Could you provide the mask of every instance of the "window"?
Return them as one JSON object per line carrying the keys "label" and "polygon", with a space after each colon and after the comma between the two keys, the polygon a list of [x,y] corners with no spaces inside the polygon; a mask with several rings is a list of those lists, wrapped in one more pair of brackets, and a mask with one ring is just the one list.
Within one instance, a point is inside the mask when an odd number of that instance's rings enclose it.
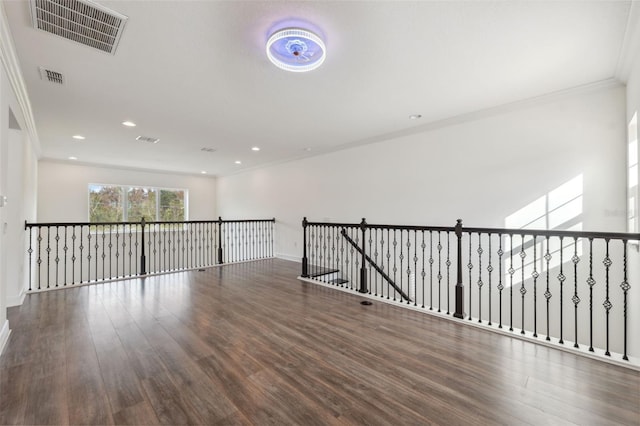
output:
{"label": "window", "polygon": [[128,186],[89,184],[89,222],[139,222],[144,217],[146,221],[182,221],[186,220],[185,202],[186,190]]}

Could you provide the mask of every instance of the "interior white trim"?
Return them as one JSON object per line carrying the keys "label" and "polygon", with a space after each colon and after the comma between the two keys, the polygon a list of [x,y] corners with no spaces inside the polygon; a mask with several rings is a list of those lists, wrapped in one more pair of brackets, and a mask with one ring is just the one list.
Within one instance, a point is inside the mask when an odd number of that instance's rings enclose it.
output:
{"label": "interior white trim", "polygon": [[0,355],[1,355],[8,341],[11,331],[9,328],[9,321],[7,320],[6,319],[1,330],[0,331]]}
{"label": "interior white trim", "polygon": [[276,253],[275,257],[280,259],[297,262],[301,262],[301,257],[282,253]]}
{"label": "interior white trim", "polygon": [[528,108],[538,105],[570,98],[578,95],[595,91],[624,86],[619,79],[613,77],[606,79],[534,97],[472,112],[440,120],[429,122],[425,124],[396,132],[379,135],[369,138],[334,146],[330,148],[314,150],[312,156],[307,153],[285,159],[269,162],[253,167],[248,167],[234,172],[218,174],[218,177],[237,175],[273,166],[315,156],[322,155],[347,149],[396,139],[460,124]]}
{"label": "interior white trim", "polygon": [[636,56],[640,50],[640,6],[639,2],[634,1],[631,2],[624,38],[616,67],[615,74],[616,78],[625,83],[627,82]]}
{"label": "interior white trim", "polygon": [[29,98],[26,86],[17,56],[12,35],[9,29],[8,19],[5,12],[4,3],[0,1],[0,59],[4,66],[9,81],[13,89],[25,121],[26,131],[29,137],[37,157],[40,158],[41,153],[41,149],[32,108]]}
{"label": "interior white trim", "polygon": [[11,307],[18,306],[22,305],[26,296],[26,293],[24,288],[18,296],[9,297],[7,300],[7,307]]}

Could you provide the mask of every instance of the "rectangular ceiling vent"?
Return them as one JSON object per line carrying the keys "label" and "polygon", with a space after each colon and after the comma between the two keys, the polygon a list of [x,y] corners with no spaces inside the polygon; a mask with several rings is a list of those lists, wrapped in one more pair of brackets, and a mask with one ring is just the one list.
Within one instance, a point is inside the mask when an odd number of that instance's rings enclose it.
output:
{"label": "rectangular ceiling vent", "polygon": [[143,136],[139,136],[135,138],[137,139],[136,140],[143,142],[151,143],[155,144],[159,142],[159,140],[160,139],[151,137]]}
{"label": "rectangular ceiling vent", "polygon": [[126,22],[127,17],[102,6],[87,0],[30,0],[31,8],[32,22],[35,28],[39,29],[108,53],[114,54]]}
{"label": "rectangular ceiling vent", "polygon": [[44,68],[45,67],[39,67],[40,75],[42,80],[57,84],[64,85],[64,79],[63,75],[59,72]]}
{"label": "rectangular ceiling vent", "polygon": [[200,149],[202,150],[200,151],[207,152],[211,153],[217,151],[213,148],[208,147],[204,147]]}

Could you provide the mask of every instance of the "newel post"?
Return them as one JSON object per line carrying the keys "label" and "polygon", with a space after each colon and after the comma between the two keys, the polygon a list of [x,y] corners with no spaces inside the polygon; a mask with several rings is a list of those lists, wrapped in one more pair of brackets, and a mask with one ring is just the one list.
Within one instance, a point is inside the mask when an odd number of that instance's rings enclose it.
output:
{"label": "newel post", "polygon": [[145,244],[145,228],[146,222],[144,217],[142,217],[141,222],[141,227],[142,243],[141,248],[140,267],[140,271],[139,275],[146,275],[146,265]]}
{"label": "newel post", "polygon": [[306,217],[304,217],[302,222],[303,232],[303,246],[302,269],[302,277],[308,277],[308,269],[307,246],[307,232],[308,222]]}
{"label": "newel post", "polygon": [[367,276],[367,271],[365,267],[366,263],[366,251],[365,236],[367,225],[365,218],[363,218],[360,227],[362,233],[361,246],[361,251],[362,257],[361,261],[360,278],[360,286],[359,293],[368,293]]}
{"label": "newel post", "polygon": [[464,299],[463,292],[464,288],[463,284],[462,267],[462,219],[458,219],[455,228],[455,233],[457,237],[457,281],[455,289],[455,308],[454,317],[462,319],[464,318]]}
{"label": "newel post", "polygon": [[222,237],[222,219],[220,215],[219,218],[217,222],[218,224],[218,251],[217,249],[218,264],[223,264],[223,258]]}

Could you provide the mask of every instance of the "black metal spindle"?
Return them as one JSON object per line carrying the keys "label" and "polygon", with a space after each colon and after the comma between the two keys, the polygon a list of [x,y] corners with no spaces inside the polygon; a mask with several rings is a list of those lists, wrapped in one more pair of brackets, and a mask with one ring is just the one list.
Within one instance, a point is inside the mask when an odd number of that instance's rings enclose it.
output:
{"label": "black metal spindle", "polygon": [[454,317],[462,319],[464,318],[464,298],[463,293],[464,289],[463,285],[462,268],[462,220],[458,219],[455,227],[455,231],[457,239],[457,277],[455,299],[455,308]]}
{"label": "black metal spindle", "polygon": [[574,347],[579,349],[578,338],[578,304],[580,303],[580,299],[578,296],[578,289],[577,285],[578,281],[578,264],[580,260],[577,250],[577,245],[578,241],[577,237],[574,237],[574,253],[572,259],[574,266],[574,294],[572,298],[572,302],[574,303]]}
{"label": "black metal spindle", "polygon": [[492,251],[491,247],[492,241],[492,234],[488,234],[488,263],[487,267],[488,277],[488,325],[491,326],[492,324],[492,312],[493,314],[492,307],[492,273],[494,269],[492,265],[491,256],[492,258]]}
{"label": "black metal spindle", "polygon": [[33,239],[32,232],[32,227],[28,227],[29,233],[29,246],[28,250],[29,264],[29,291],[32,291],[32,260],[33,251],[32,244]]}
{"label": "black metal spindle", "polygon": [[[447,315],[451,314],[450,313],[450,268],[452,264],[450,257],[450,239],[451,233],[448,231],[446,231],[447,245],[447,258],[445,263],[447,267],[447,280],[446,284],[447,294]],[[439,308],[438,312],[441,312],[440,302],[441,298],[440,291],[439,294]]]}
{"label": "black metal spindle", "polygon": [[558,277],[560,288],[560,302],[559,306],[560,316],[560,338],[559,343],[564,345],[563,336],[563,285],[566,278],[563,272],[564,263],[563,258],[564,246],[563,242],[563,238],[561,235],[559,239],[560,241],[560,271]]}
{"label": "black metal spindle", "polygon": [[534,328],[533,333],[533,337],[538,337],[537,332],[537,280],[539,276],[537,269],[537,261],[538,263],[537,254],[537,239],[536,241],[537,236],[534,235],[533,244],[533,269],[532,273],[533,281],[533,316],[534,314],[533,324]]}
{"label": "black metal spindle", "polygon": [[421,232],[421,241],[422,257],[421,255],[422,265],[421,275],[422,289],[421,293],[422,295],[422,302],[421,306],[424,310],[425,306],[425,278],[426,274],[425,269],[425,251],[426,247],[425,240],[425,232],[423,229]]}
{"label": "black metal spindle", "polygon": [[623,291],[623,360],[629,360],[627,352],[627,308],[628,310],[627,300],[628,292],[630,288],[627,278],[627,249],[628,241],[623,239],[623,280],[620,286]]}
{"label": "black metal spindle", "polygon": [[[482,324],[482,288],[484,284],[482,280],[482,256],[483,252],[482,243],[482,234],[478,232],[478,246],[477,250],[478,256],[478,279],[477,283],[478,287],[478,322]],[[470,239],[471,241],[471,234]]]}
{"label": "black metal spindle", "polygon": [[521,334],[525,334],[525,295],[527,291],[525,287],[525,263],[526,253],[524,249],[525,245],[524,234],[521,234],[521,249],[520,253],[521,263],[521,285],[520,289],[521,297]]}
{"label": "black metal spindle", "polygon": [[469,315],[468,320],[472,320],[472,290],[473,286],[472,281],[472,271],[473,267],[472,258],[472,233],[469,231],[468,257],[468,261],[469,260],[467,265],[469,278]]}
{"label": "black metal spindle", "polygon": [[502,260],[504,253],[502,246],[503,234],[498,234],[499,242],[499,248],[497,253],[498,255],[499,275],[499,283],[497,287],[499,291],[499,324],[498,328],[502,329],[502,310],[503,306],[502,299],[502,293],[504,288],[503,279],[503,275],[502,270],[503,260]]}
{"label": "black metal spindle", "polygon": [[610,238],[605,238],[606,254],[603,263],[605,266],[605,302],[603,303],[606,313],[606,329],[605,333],[606,339],[606,348],[605,355],[610,357],[609,344],[609,315],[611,310],[613,306],[610,301],[609,294],[609,278],[610,268],[613,263],[609,255],[609,246]]}
{"label": "black metal spindle", "polygon": [[587,283],[589,287],[589,312],[590,324],[589,328],[590,332],[590,342],[589,351],[594,353],[593,342],[593,286],[597,283],[593,277],[593,238],[589,238],[589,276],[587,280]]}
{"label": "black metal spindle", "polygon": [[515,271],[513,264],[513,234],[509,232],[509,239],[510,253],[509,258],[510,266],[508,272],[510,276],[509,281],[509,298],[510,298],[509,302],[510,310],[509,308],[510,318],[510,324],[509,331],[513,331],[513,278]]}
{"label": "black metal spindle", "polygon": [[80,242],[79,249],[80,265],[80,269],[79,274],[80,284],[82,284],[83,280],[83,260],[84,262],[83,253],[84,246],[83,239],[83,227],[81,224],[80,229]]}
{"label": "black metal spindle", "polygon": [[55,287],[58,287],[59,283],[59,264],[60,260],[59,253],[59,242],[60,238],[59,233],[59,226],[56,226],[56,234],[55,239],[54,237],[56,243],[55,252]]}
{"label": "black metal spindle", "polygon": [[76,226],[74,225],[72,229],[72,285],[75,284],[75,262],[76,260],[75,251],[76,243],[75,245],[76,237]]}
{"label": "black metal spindle", "polygon": [[550,261],[552,258],[550,251],[550,237],[546,236],[546,252],[544,256],[546,263],[546,290],[544,294],[546,301],[546,340],[550,342],[550,300],[552,296],[550,289]]}
{"label": "black metal spindle", "polygon": [[429,290],[430,294],[429,303],[429,309],[433,311],[433,266],[434,262],[433,251],[433,231],[429,230],[429,235],[430,248],[429,255]]}
{"label": "black metal spindle", "polygon": [[[436,278],[438,282],[438,312],[442,311],[441,310],[441,289],[442,273],[441,269],[442,265],[442,249],[443,247],[441,241],[441,231],[438,231],[438,243],[436,247],[437,251],[438,263],[438,269]],[[433,306],[433,301],[432,304]]]}
{"label": "black metal spindle", "polygon": [[50,288],[50,255],[51,251],[50,240],[50,227],[47,227],[47,246],[46,250],[47,254],[47,288]]}

